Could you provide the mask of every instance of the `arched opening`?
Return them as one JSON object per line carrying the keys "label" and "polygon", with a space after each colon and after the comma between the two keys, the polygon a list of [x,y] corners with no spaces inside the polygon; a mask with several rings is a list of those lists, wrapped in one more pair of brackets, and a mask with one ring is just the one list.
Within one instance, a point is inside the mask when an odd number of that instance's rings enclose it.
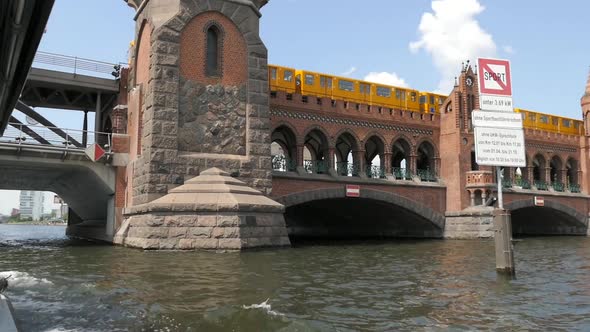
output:
{"label": "arched opening", "polygon": [[[347,198],[341,188],[337,188],[297,193],[277,200],[286,205],[285,219],[290,238],[295,242],[302,239],[355,239],[378,238],[441,238],[444,222],[444,216],[424,206],[419,206],[398,196],[384,193],[380,191],[362,190],[359,198]],[[313,199],[319,196],[323,199]]]}
{"label": "arched opening", "polygon": [[411,175],[408,169],[408,162],[411,151],[410,144],[404,139],[400,138],[394,142],[392,149],[392,173],[395,178],[400,180],[404,179],[408,180],[411,179]]}
{"label": "arched opening", "polygon": [[353,152],[358,150],[358,144],[355,138],[349,133],[343,133],[337,138],[335,146],[335,162],[336,160],[335,168],[338,175],[345,176],[359,176],[358,161],[356,160]]}
{"label": "arched opening", "polygon": [[417,174],[422,181],[436,181],[435,166],[434,162],[435,158],[435,151],[433,146],[428,142],[424,142],[419,145],[417,152],[417,159],[416,166]]}
{"label": "arched opening", "polygon": [[550,181],[551,185],[555,191],[564,191],[564,187],[562,175],[562,163],[561,159],[557,156],[553,156],[550,161]]}
{"label": "arched opening", "polygon": [[546,166],[545,158],[541,154],[537,154],[534,158],[532,163],[533,171],[533,179],[535,187],[540,190],[546,190],[545,173]]}
{"label": "arched opening", "polygon": [[572,158],[567,159],[566,168],[566,184],[569,191],[574,193],[578,193],[580,192],[580,188],[578,182],[578,161]]}
{"label": "arched opening", "polygon": [[327,173],[328,169],[328,141],[326,136],[319,129],[314,129],[305,136],[304,143],[304,167],[307,173],[322,174]]}
{"label": "arched opening", "polygon": [[586,217],[567,206],[546,200],[544,207],[532,206],[532,200],[526,202],[518,201],[507,205],[506,208],[511,210],[511,217],[513,236],[536,236],[559,235],[580,235],[585,236],[587,232],[587,224],[582,221]]}
{"label": "arched opening", "polygon": [[483,205],[482,190],[476,190],[474,194],[474,204],[475,206],[479,206]]}
{"label": "arched opening", "polygon": [[206,72],[208,76],[220,76],[220,38],[220,31],[218,27],[212,24],[207,30],[206,60]]}
{"label": "arched opening", "polygon": [[371,136],[365,143],[365,153],[366,169],[366,173],[369,178],[385,178],[384,155],[385,146],[383,141],[377,136]]}
{"label": "arched opening", "polygon": [[272,143],[271,148],[272,162],[273,170],[280,171],[295,171],[297,165],[296,154],[297,156],[296,137],[292,130],[285,126],[280,126],[274,130],[271,136]]}

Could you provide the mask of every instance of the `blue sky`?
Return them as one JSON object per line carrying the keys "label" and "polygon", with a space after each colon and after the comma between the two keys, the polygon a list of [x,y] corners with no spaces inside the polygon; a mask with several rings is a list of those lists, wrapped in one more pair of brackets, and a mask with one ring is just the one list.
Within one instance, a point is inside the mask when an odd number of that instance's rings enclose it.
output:
{"label": "blue sky", "polygon": [[[485,55],[511,60],[515,106],[575,118],[582,118],[579,103],[587,79],[590,62],[590,46],[585,35],[590,29],[590,21],[586,18],[590,10],[590,0],[571,0],[559,3],[543,0],[405,0],[366,0],[361,2],[350,0],[272,0],[262,9],[261,34],[269,51],[269,63],[358,78],[409,86],[415,89],[448,93],[463,61]],[[127,61],[129,43],[134,39],[134,12],[121,0],[57,0],[39,50],[117,63]],[[82,128],[82,112],[52,111],[41,112],[59,126],[77,129]],[[0,193],[0,213],[8,211],[15,205],[16,194]]]}

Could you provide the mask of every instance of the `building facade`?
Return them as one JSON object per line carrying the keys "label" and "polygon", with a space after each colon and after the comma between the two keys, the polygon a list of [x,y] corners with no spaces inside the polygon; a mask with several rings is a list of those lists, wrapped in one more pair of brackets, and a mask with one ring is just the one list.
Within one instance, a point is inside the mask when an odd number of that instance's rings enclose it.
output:
{"label": "building facade", "polygon": [[43,215],[44,205],[44,193],[39,191],[20,191],[20,215],[21,219],[27,219],[29,218],[34,221],[39,221]]}

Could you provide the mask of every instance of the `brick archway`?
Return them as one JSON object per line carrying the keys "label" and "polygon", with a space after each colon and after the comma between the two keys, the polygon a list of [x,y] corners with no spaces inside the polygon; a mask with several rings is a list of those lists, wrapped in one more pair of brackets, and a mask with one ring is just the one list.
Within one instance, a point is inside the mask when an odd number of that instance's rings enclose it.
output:
{"label": "brick archway", "polygon": [[[532,199],[524,199],[511,202],[505,205],[506,209],[511,211],[513,218],[513,232],[523,234],[529,234],[548,235],[571,234],[586,235],[588,228],[588,216],[569,206],[550,200],[545,200],[543,208],[535,206]],[[518,220],[522,215],[527,222],[523,222]],[[526,232],[534,226],[536,232]],[[548,226],[544,230],[542,226]],[[518,224],[521,224],[520,230]]]}
{"label": "brick archway", "polygon": [[[430,222],[440,230],[444,230],[445,222],[445,218],[443,214],[439,213],[424,205],[395,194],[369,189],[361,189],[360,194],[360,198],[382,202],[394,205],[402,208]],[[283,205],[287,208],[298,205],[314,201],[332,199],[342,199],[346,198],[345,192],[344,188],[332,188],[328,189],[321,189],[299,192],[276,198],[275,200]]]}

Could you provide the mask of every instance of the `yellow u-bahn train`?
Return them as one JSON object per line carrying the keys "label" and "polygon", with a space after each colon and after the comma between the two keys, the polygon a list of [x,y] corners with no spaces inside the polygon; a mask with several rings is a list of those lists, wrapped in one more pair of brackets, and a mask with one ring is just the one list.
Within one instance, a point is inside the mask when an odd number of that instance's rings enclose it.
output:
{"label": "yellow u-bahn train", "polygon": [[[271,91],[283,91],[287,93],[298,93],[309,96],[323,97],[350,102],[379,106],[394,109],[402,109],[415,112],[436,114],[440,113],[440,108],[448,96],[429,92],[422,92],[414,89],[392,86],[348,78],[285,67],[273,65],[269,65],[269,82]],[[523,124],[525,128],[575,135],[583,135],[583,121],[516,108],[515,112],[523,114]]]}
{"label": "yellow u-bahn train", "polygon": [[417,112],[430,113],[439,113],[439,108],[447,97],[443,95],[420,91],[413,89],[392,86],[313,72],[309,71],[277,66],[269,66],[269,78],[271,91],[284,91],[288,93],[299,93],[312,96],[323,97],[351,102],[385,107],[395,109],[403,109]]}

